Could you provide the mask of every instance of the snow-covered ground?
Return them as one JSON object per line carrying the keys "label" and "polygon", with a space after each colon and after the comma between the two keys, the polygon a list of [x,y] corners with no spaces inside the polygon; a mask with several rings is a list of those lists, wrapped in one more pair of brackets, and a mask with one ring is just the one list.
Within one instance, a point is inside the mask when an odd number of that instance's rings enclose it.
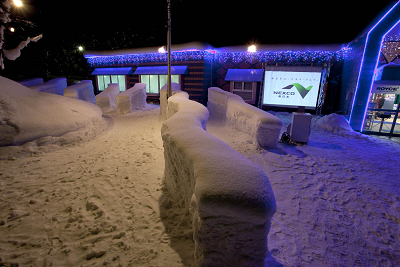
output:
{"label": "snow-covered ground", "polygon": [[[400,144],[392,141],[366,136],[352,131],[339,116],[332,115],[319,119],[314,117],[310,139],[308,145],[296,145],[279,143],[277,149],[261,150],[251,143],[251,137],[215,123],[209,122],[207,130],[230,145],[265,171],[269,178],[277,201],[277,211],[273,218],[269,238],[269,249],[276,260],[285,266],[400,266]],[[291,120],[291,113],[275,113],[284,123],[284,131]]]}
{"label": "snow-covered ground", "polygon": [[[193,246],[191,226],[176,220],[181,211],[168,198],[162,187],[164,166],[163,147],[160,133],[159,106],[148,105],[145,110],[118,116],[112,113],[108,114],[109,131],[101,133],[91,141],[70,138],[74,144],[47,142],[43,147],[51,147],[50,152],[45,149],[35,149],[31,153],[8,156],[0,162],[0,257],[2,263],[17,263],[21,266],[191,266]],[[230,145],[264,170],[269,177],[277,202],[277,212],[273,217],[269,240],[269,249],[277,261],[285,266],[400,266],[400,183],[399,174],[400,144],[362,135],[341,128],[338,133],[328,132],[320,128],[330,122],[315,123],[314,119],[309,145],[295,145],[279,143],[277,148],[269,150],[259,149],[246,134],[210,121],[207,126],[207,130]],[[290,113],[276,113],[286,127],[290,120]],[[2,147],[0,154],[13,152]]]}

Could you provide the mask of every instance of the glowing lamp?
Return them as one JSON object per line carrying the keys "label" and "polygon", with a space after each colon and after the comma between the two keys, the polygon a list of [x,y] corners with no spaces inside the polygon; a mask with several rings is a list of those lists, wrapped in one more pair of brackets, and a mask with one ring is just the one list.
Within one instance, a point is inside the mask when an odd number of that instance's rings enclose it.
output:
{"label": "glowing lamp", "polygon": [[14,0],[13,2],[15,6],[20,7],[22,6],[22,1],[20,0]]}
{"label": "glowing lamp", "polygon": [[15,32],[15,28],[11,27],[8,29],[12,32]]}
{"label": "glowing lamp", "polygon": [[256,52],[256,46],[254,45],[250,45],[252,46],[249,46],[247,51],[250,52]]}
{"label": "glowing lamp", "polygon": [[78,46],[78,50],[81,51],[85,50],[84,49],[82,46]]}
{"label": "glowing lamp", "polygon": [[166,51],[164,47],[165,46],[163,46],[159,48],[158,51],[160,53],[165,53]]}

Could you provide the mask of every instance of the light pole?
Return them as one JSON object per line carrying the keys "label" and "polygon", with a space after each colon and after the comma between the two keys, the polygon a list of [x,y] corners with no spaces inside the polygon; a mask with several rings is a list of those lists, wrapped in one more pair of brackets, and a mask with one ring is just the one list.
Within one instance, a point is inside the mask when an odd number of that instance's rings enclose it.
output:
{"label": "light pole", "polygon": [[171,3],[170,1],[172,0],[167,0],[168,21],[168,28],[167,43],[168,61],[168,70],[167,89],[167,99],[172,95],[171,88]]}

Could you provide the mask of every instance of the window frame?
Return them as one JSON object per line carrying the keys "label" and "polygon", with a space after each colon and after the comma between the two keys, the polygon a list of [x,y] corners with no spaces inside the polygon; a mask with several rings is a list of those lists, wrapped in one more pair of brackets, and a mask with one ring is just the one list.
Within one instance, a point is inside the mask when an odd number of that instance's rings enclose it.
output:
{"label": "window frame", "polygon": [[[234,92],[251,92],[252,94],[252,99],[250,100],[243,100],[247,103],[251,104],[255,104],[256,93],[257,89],[257,83],[259,82],[241,81],[231,81],[230,84],[230,92],[234,94],[236,93]],[[250,83],[252,84],[251,89],[245,89],[245,83]],[[237,88],[237,85],[240,84],[241,82],[241,84],[240,88]]]}

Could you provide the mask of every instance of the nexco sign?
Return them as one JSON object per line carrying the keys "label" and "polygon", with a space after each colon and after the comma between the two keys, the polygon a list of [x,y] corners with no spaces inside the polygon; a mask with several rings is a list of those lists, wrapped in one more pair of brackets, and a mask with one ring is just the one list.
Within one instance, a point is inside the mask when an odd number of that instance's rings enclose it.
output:
{"label": "nexco sign", "polygon": [[371,93],[388,94],[400,94],[400,85],[390,85],[378,84],[374,84],[372,88],[372,89]]}

